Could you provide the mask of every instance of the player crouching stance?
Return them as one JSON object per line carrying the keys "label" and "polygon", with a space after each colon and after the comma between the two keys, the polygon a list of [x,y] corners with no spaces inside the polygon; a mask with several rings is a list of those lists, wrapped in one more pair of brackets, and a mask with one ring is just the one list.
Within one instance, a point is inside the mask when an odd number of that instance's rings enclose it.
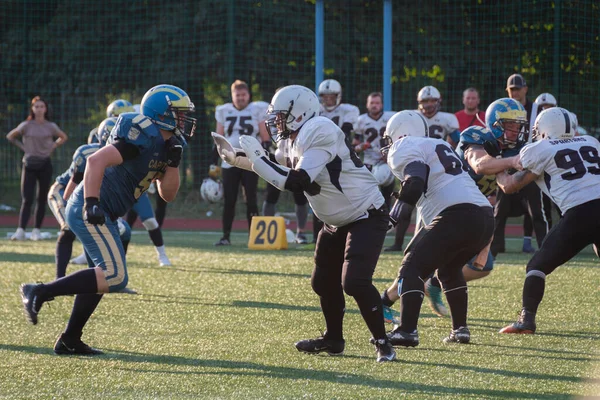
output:
{"label": "player crouching stance", "polygon": [[53,352],[60,354],[96,355],[102,352],[87,345],[81,339],[83,329],[104,294],[118,291],[126,287],[128,280],[124,249],[120,239],[117,218],[124,215],[148,188],[153,180],[157,180],[159,193],[165,201],[172,201],[176,196],[179,186],[179,165],[185,143],[184,134],[192,135],[195,128],[195,119],[185,115],[195,109],[189,97],[183,90],[171,85],[158,85],[146,92],[141,103],[141,113],[125,113],[120,115],[106,145],[88,158],[82,183],[77,186],[66,207],[68,225],[82,243],[85,251],[94,263],[93,267],[75,272],[69,275],[46,284],[25,284],[21,286],[22,299],[27,319],[33,324],[37,323],[39,312],[43,303],[59,296],[76,294],[73,309],[66,329],[56,342]]}
{"label": "player crouching stance", "polygon": [[465,264],[484,249],[491,240],[494,227],[492,207],[470,177],[457,155],[445,140],[428,138],[428,127],[424,118],[416,111],[400,111],[388,121],[385,135],[391,143],[387,158],[388,165],[403,185],[390,214],[392,222],[398,221],[416,205],[425,225],[408,244],[399,272],[398,291],[402,305],[401,322],[387,335],[393,345],[414,347],[419,344],[417,324],[424,295],[424,280],[437,269],[437,275],[442,285],[452,317],[452,332],[443,342],[469,343],[470,334],[467,324],[468,292],[462,269]]}
{"label": "player crouching stance", "polygon": [[314,212],[325,224],[318,236],[315,249],[315,264],[311,281],[313,289],[319,296],[326,324],[326,333],[321,337],[296,342],[296,347],[299,351],[310,353],[326,352],[331,355],[343,354],[345,344],[342,329],[345,307],[344,292],[356,300],[362,316],[373,336],[379,362],[395,360],[396,353],[386,337],[383,316],[381,298],[372,282],[372,278],[388,227],[389,218],[384,199],[379,190],[377,181],[352,150],[342,130],[329,119],[319,116],[319,101],[315,93],[303,86],[291,85],[280,89],[274,96],[269,107],[267,125],[278,141],[278,149],[287,166],[276,164],[268,155],[257,140],[249,136],[241,136],[240,141],[241,149],[234,149],[224,140],[214,136],[220,155],[227,162],[240,168],[251,169],[281,191],[304,192]]}
{"label": "player crouching stance", "polygon": [[549,231],[540,248],[527,264],[526,275],[522,295],[522,308],[518,321],[501,329],[499,333],[526,334],[533,334],[536,330],[535,316],[544,295],[546,277],[592,243],[596,252],[600,242],[600,143],[594,137],[588,136],[573,137],[577,129],[577,124],[571,113],[564,108],[554,107],[541,112],[536,119],[533,134],[539,136],[538,140],[523,147],[518,156],[523,169],[513,175],[502,173],[497,175],[498,185],[507,193],[514,193],[534,181],[558,206],[564,217]]}

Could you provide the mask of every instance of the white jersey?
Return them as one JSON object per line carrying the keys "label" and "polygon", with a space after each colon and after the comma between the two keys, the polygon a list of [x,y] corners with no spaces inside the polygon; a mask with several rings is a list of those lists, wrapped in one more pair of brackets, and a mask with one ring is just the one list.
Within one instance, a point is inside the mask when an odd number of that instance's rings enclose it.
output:
{"label": "white jersey", "polygon": [[360,112],[357,106],[345,103],[340,103],[334,110],[330,111],[325,110],[321,105],[320,115],[329,119],[333,121],[337,126],[341,128],[345,123],[350,123],[355,129]]}
{"label": "white jersey", "polygon": [[447,208],[457,204],[469,203],[480,206],[490,207],[490,203],[480,191],[477,186],[464,167],[458,156],[447,142],[440,139],[432,139],[425,137],[414,137],[408,136],[398,140],[392,145],[388,154],[388,164],[397,178],[404,182],[406,166],[414,162],[427,164],[429,174],[426,178],[426,190],[416,204],[417,209],[426,225],[430,225],[434,218]]}
{"label": "white jersey", "polygon": [[558,206],[563,213],[570,209],[586,202],[600,198],[600,144],[597,139],[589,136],[580,136],[570,139],[561,139],[553,140],[543,139],[525,146],[520,150],[521,163],[524,168],[539,176],[536,183]]}
{"label": "white jersey", "polygon": [[358,121],[354,128],[355,133],[360,136],[355,138],[360,140],[362,144],[367,142],[371,144],[371,147],[365,150],[363,160],[365,164],[372,165],[376,165],[382,161],[382,156],[380,150],[384,146],[382,142],[388,120],[397,112],[391,111],[385,111],[378,119],[374,119],[367,113],[363,114],[358,117]]}
{"label": "white jersey", "polygon": [[331,226],[340,227],[369,216],[367,210],[373,207],[378,208],[384,204],[384,199],[378,188],[378,183],[374,177],[350,148],[343,132],[329,119],[322,117],[314,117],[305,123],[300,130],[295,140],[287,139],[279,142],[278,152],[283,154],[286,166],[298,170],[302,169],[308,173],[312,183],[310,191],[305,191],[306,196],[315,215],[321,220]]}
{"label": "white jersey", "polygon": [[433,116],[429,118],[423,114],[420,110],[414,110],[420,113],[424,117],[428,124],[429,130],[429,137],[434,138],[446,140],[447,136],[460,129],[458,120],[454,114],[445,112],[438,112]]}
{"label": "white jersey", "polygon": [[[249,103],[247,107],[241,110],[236,109],[232,103],[227,103],[216,107],[215,114],[215,118],[217,122],[223,125],[224,129],[224,135],[233,147],[240,148],[239,139],[240,135],[252,135],[260,140],[259,127],[259,123],[262,123],[266,118],[266,111],[269,105],[268,103],[259,101]],[[223,161],[222,168],[231,168],[231,165]]]}

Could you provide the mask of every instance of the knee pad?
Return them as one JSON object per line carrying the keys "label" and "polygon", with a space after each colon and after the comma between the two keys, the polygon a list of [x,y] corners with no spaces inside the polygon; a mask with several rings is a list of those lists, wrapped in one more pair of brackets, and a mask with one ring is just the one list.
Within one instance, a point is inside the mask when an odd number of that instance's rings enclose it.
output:
{"label": "knee pad", "polygon": [[156,229],[159,228],[159,225],[157,221],[154,217],[147,219],[142,222],[143,225],[147,231],[151,231]]}
{"label": "knee pad", "polygon": [[361,294],[361,293],[365,293],[366,289],[373,283],[370,279],[343,279],[342,285],[344,292],[349,296],[354,297]]}
{"label": "knee pad", "polygon": [[470,260],[467,264],[468,268],[478,272],[485,271],[492,271],[494,267],[494,260],[492,255],[491,252],[488,252],[488,256],[485,264],[483,268],[481,269],[478,268],[474,266],[474,261],[477,256]]}
{"label": "knee pad", "polygon": [[420,277],[412,275],[401,277],[398,281],[398,296],[401,297],[405,294],[410,293],[420,293],[423,298],[424,294],[424,282]]}

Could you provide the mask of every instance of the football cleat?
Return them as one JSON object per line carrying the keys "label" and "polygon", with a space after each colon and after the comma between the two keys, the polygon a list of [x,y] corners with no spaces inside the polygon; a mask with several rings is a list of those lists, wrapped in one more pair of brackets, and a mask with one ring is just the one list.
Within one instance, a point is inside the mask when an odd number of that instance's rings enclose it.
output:
{"label": "football cleat", "polygon": [[85,255],[85,253],[86,252],[82,253],[78,256],[70,260],[70,263],[73,264],[80,265],[87,264],[87,259]]}
{"label": "football cleat", "polygon": [[387,333],[388,341],[394,346],[414,347],[418,346],[419,342],[418,332],[416,329],[411,333],[401,331],[399,326]]}
{"label": "football cleat", "polygon": [[442,340],[445,343],[459,343],[466,344],[470,342],[470,332],[468,328],[463,326],[451,331],[450,335]]}
{"label": "football cleat", "polygon": [[383,308],[384,322],[390,324],[400,324],[400,319],[399,321],[400,313],[394,310],[390,307],[384,305]]}
{"label": "football cleat", "polygon": [[425,285],[425,294],[428,299],[430,307],[435,314],[441,317],[444,317],[449,315],[448,309],[446,307],[443,302],[442,296],[442,292],[441,288],[432,285],[430,281],[427,281]]}
{"label": "football cleat", "polygon": [[385,362],[394,361],[396,358],[396,352],[392,345],[388,340],[384,339],[380,339],[375,341],[374,345],[375,344],[377,356],[377,362]]}
{"label": "football cleat", "polygon": [[16,232],[11,236],[10,240],[15,241],[24,241],[26,237],[25,232],[23,228],[17,228]]}
{"label": "football cleat", "polygon": [[534,334],[536,330],[535,317],[535,313],[530,312],[524,309],[522,309],[520,316],[516,322],[501,329],[498,333],[513,334]]}
{"label": "football cleat", "polygon": [[161,267],[166,266],[170,266],[172,265],[169,259],[166,254],[159,254],[158,259],[159,257],[159,264]]}
{"label": "football cleat", "polygon": [[308,242],[308,241],[305,234],[303,232],[299,232],[296,234],[295,241],[298,244],[307,244]]}
{"label": "football cleat", "polygon": [[306,339],[295,343],[296,350],[303,352],[311,354],[317,354],[323,352],[325,352],[332,356],[337,355],[342,355],[344,351],[345,346],[345,342],[343,339],[339,340],[333,340],[327,339],[325,335],[314,339]]}
{"label": "football cleat", "polygon": [[221,239],[213,245],[218,246],[230,246],[231,244],[230,240],[226,238],[221,238]]}
{"label": "football cleat", "polygon": [[34,241],[38,241],[41,240],[41,233],[39,229],[38,228],[34,228],[31,233],[30,238],[30,240]]}
{"label": "football cleat", "polygon": [[102,351],[91,347],[81,341],[80,337],[70,337],[63,333],[58,339],[55,344],[54,349],[54,353],[58,355],[85,355],[89,356],[94,355],[100,355],[104,354]]}
{"label": "football cleat", "polygon": [[22,284],[20,289],[22,300],[27,320],[34,325],[38,323],[38,314],[44,302],[55,299],[52,297],[46,297],[43,293],[44,289],[42,284]]}
{"label": "football cleat", "polygon": [[126,287],[115,293],[126,294],[136,295],[139,293],[134,289],[132,289],[128,287]]}
{"label": "football cleat", "polygon": [[528,244],[524,243],[522,248],[522,252],[532,254],[530,253],[535,253],[536,250],[532,247],[530,243]]}

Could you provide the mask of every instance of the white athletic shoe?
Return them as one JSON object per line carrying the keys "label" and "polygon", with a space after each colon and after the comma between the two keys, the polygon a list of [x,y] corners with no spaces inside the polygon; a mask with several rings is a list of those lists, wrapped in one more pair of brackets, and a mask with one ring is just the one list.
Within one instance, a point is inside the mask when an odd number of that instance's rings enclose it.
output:
{"label": "white athletic shoe", "polygon": [[25,240],[25,232],[23,228],[17,228],[16,232],[12,235],[10,239],[14,241],[21,241]]}
{"label": "white athletic shoe", "polygon": [[158,259],[159,257],[159,264],[161,267],[166,266],[170,266],[172,265],[169,259],[166,254],[159,254]]}
{"label": "white athletic shoe", "polygon": [[41,234],[39,229],[38,228],[34,228],[32,231],[30,236],[30,240],[34,241],[38,241],[41,240]]}
{"label": "white athletic shoe", "polygon": [[84,252],[78,256],[70,260],[70,263],[80,265],[87,264],[87,260]]}

